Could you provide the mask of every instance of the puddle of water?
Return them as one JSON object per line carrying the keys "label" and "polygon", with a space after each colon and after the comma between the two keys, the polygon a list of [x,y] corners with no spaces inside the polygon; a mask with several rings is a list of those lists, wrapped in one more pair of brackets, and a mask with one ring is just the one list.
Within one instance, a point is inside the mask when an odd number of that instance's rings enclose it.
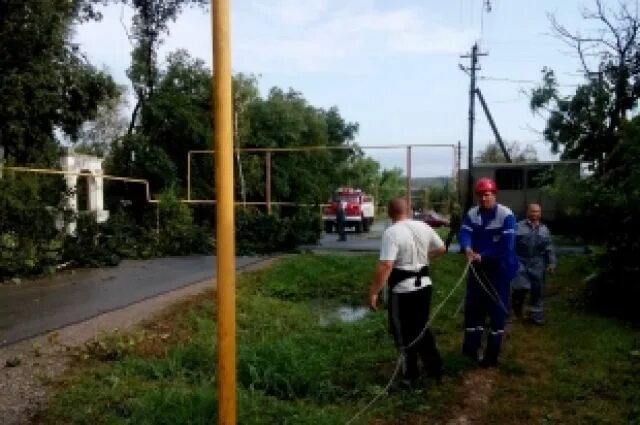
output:
{"label": "puddle of water", "polygon": [[354,323],[364,318],[369,312],[369,308],[362,306],[342,306],[323,312],[320,314],[319,323],[324,326],[325,326],[333,321],[338,320],[344,323]]}
{"label": "puddle of water", "polygon": [[361,306],[356,307],[348,306],[341,306],[337,311],[340,320],[347,323],[351,323],[362,319],[368,314],[369,310],[367,307]]}

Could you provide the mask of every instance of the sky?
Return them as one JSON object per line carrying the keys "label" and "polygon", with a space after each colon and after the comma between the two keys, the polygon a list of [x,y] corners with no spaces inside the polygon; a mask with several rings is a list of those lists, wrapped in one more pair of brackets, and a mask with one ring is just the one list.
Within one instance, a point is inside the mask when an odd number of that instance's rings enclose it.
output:
{"label": "sky", "polygon": [[[469,65],[469,59],[462,58],[476,41],[487,55],[481,58],[478,84],[486,100],[503,139],[534,146],[541,160],[555,159],[541,135],[545,120],[530,111],[528,93],[540,81],[542,66],[553,68],[567,93],[582,79],[579,62],[573,50],[552,34],[548,13],[552,14],[571,31],[590,30],[580,13],[582,7],[592,5],[592,0],[490,0],[492,10],[488,13],[480,0],[232,0],[232,65],[234,71],[258,75],[261,93],[265,95],[271,87],[292,88],[302,93],[311,105],[327,108],[337,106],[345,120],[359,123],[360,129],[356,142],[363,146],[421,144],[462,144],[463,168],[467,154],[469,78],[458,66]],[[104,17],[100,22],[83,24],[76,29],[75,38],[94,65],[107,69],[119,83],[129,85],[125,70],[129,66],[131,45],[124,27],[130,27],[132,11],[124,6],[112,5],[102,10]],[[162,59],[170,52],[182,48],[211,65],[211,32],[209,11],[198,8],[186,10],[172,26],[158,55]],[[415,148],[412,157],[412,174],[418,177],[452,175],[453,151],[449,148]],[[476,102],[475,153],[495,140],[480,105]],[[404,167],[406,155],[404,150],[365,149],[366,153],[378,160],[385,167]]]}

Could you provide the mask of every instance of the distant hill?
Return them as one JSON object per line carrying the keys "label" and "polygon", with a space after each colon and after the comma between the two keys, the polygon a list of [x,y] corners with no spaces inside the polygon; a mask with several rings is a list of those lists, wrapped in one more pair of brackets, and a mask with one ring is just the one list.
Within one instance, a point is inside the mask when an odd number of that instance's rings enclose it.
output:
{"label": "distant hill", "polygon": [[444,186],[450,185],[452,178],[449,176],[441,176],[439,177],[426,177],[412,178],[412,182],[411,184],[413,189],[418,189],[438,187],[440,188]]}

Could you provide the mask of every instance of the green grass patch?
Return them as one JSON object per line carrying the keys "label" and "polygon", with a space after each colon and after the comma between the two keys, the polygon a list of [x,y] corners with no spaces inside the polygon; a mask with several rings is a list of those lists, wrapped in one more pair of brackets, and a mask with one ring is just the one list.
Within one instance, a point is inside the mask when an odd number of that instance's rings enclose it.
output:
{"label": "green grass patch", "polygon": [[[239,278],[237,302],[238,336],[238,404],[239,424],[343,424],[383,388],[394,370],[397,354],[387,330],[386,312],[369,313],[360,321],[344,323],[336,319],[320,320],[324,313],[342,305],[362,305],[365,299],[376,261],[376,255],[346,256],[305,254],[280,260],[269,269],[244,274]],[[43,424],[214,424],[217,413],[215,307],[209,294],[173,309],[147,326],[144,338],[130,338],[137,344],[117,358],[94,356],[80,362],[75,372],[59,384],[48,408],[36,421]],[[396,391],[383,398],[359,423],[369,423],[374,419],[383,424],[419,415],[437,420],[446,417],[449,404],[454,400],[456,387],[469,364],[458,354],[460,341],[460,318],[452,316],[463,293],[461,288],[433,326],[445,360],[447,374],[444,384],[438,387],[428,381],[422,390],[410,393]],[[463,261],[459,256],[447,256],[434,265],[434,304],[443,297],[462,271]]]}
{"label": "green grass patch", "polygon": [[581,279],[590,273],[589,257],[563,257],[557,274],[549,280],[549,299],[546,306],[546,325],[542,328],[516,323],[506,346],[504,361],[486,419],[486,423],[497,424],[535,423],[549,424],[640,424],[640,360],[633,355],[640,345],[640,333],[625,324],[590,313],[584,309],[580,301],[584,286]]}
{"label": "green grass patch", "polygon": [[[354,306],[363,304],[376,260],[376,255],[346,256],[303,254],[282,259],[269,269],[242,274],[238,284],[237,304],[238,364],[238,424],[343,424],[383,389],[393,371],[397,357],[387,330],[386,312],[369,313],[361,320],[348,324],[325,314],[344,304]],[[638,331],[584,310],[582,277],[590,274],[590,257],[564,257],[547,290],[546,327],[533,327],[515,323],[510,333],[483,422],[490,424],[638,424],[640,400],[640,341]],[[105,346],[93,344],[80,358],[76,371],[57,384],[55,397],[36,422],[44,424],[211,424],[217,416],[216,349],[215,305],[211,293],[178,305],[147,325],[142,335],[124,335],[103,339]],[[445,381],[440,387],[428,382],[420,390],[412,392],[391,391],[360,419],[359,424],[442,423],[450,418],[452,407],[460,401],[460,383],[473,366],[460,353],[462,317],[454,314],[463,294],[463,286],[442,310],[432,326],[445,363]],[[434,308],[457,281],[465,262],[461,255],[448,255],[433,264]],[[124,340],[127,349],[118,349]]]}

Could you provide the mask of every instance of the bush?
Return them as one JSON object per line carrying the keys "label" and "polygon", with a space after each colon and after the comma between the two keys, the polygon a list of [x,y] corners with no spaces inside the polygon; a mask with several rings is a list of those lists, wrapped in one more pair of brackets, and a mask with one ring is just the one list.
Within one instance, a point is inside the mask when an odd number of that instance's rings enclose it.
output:
{"label": "bush", "polygon": [[611,220],[625,230],[624,232],[612,232],[605,245],[607,249],[605,253],[601,255],[598,261],[600,268],[600,274],[592,281],[590,303],[593,307],[606,313],[640,322],[640,311],[637,307],[637,302],[640,298],[640,282],[638,278],[640,274],[640,265],[637,260],[640,253],[640,241],[637,237],[640,233],[640,208],[634,213],[621,214],[620,210],[611,210],[607,212]]}
{"label": "bush", "polygon": [[38,176],[30,175],[5,173],[4,179],[0,179],[0,280],[20,275],[32,275],[52,270],[61,261],[63,233],[56,229],[55,222],[58,217],[64,215],[62,205],[64,186],[62,179],[47,179],[41,182]]}
{"label": "bush", "polygon": [[262,254],[274,252],[292,251],[301,244],[311,244],[317,242],[321,234],[321,222],[319,214],[303,210],[290,217],[281,217],[275,214],[268,215],[258,210],[242,208],[236,211],[236,245],[237,253],[241,255],[256,254]]}
{"label": "bush", "polygon": [[98,267],[99,266],[112,266],[117,265],[120,261],[120,257],[111,249],[107,236],[104,231],[106,225],[97,223],[94,214],[88,213],[83,213],[78,215],[77,220],[77,225],[75,234],[67,236],[64,241],[64,260],[69,261],[78,266]]}
{"label": "bush", "polygon": [[110,250],[122,258],[133,259],[145,259],[159,255],[156,232],[145,226],[136,225],[135,217],[120,209],[111,215],[109,219],[102,228],[109,250]]}
{"label": "bush", "polygon": [[181,202],[173,190],[163,193],[158,208],[159,222],[158,246],[160,254],[167,255],[184,255],[198,253],[202,254],[211,252],[212,248],[212,242],[210,232],[203,228],[193,223],[191,212],[186,204]]}

